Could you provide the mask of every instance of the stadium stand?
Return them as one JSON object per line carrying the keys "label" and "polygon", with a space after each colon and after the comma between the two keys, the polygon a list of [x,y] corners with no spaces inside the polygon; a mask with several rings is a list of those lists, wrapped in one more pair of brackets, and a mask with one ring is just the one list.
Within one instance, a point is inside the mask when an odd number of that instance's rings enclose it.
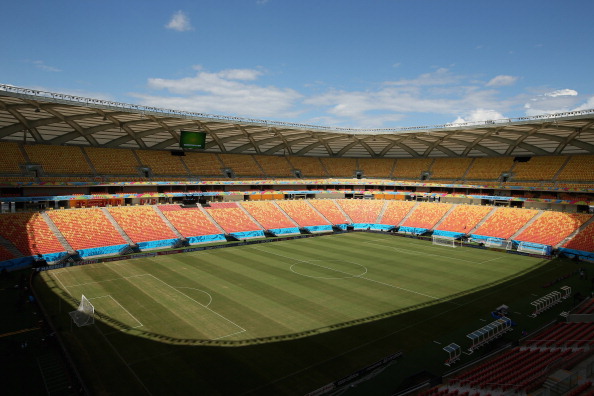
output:
{"label": "stadium stand", "polygon": [[109,207],[108,211],[134,243],[178,238],[176,234],[171,230],[157,214],[152,206],[115,207]]}
{"label": "stadium stand", "polygon": [[395,164],[395,159],[380,158],[376,159],[362,158],[358,158],[359,165],[359,169],[363,172],[363,176],[366,178],[370,177],[375,178],[390,178]]}
{"label": "stadium stand", "polygon": [[458,232],[466,234],[476,226],[492,209],[493,207],[473,205],[459,205],[454,208],[437,228],[444,231]]}
{"label": "stadium stand", "polygon": [[562,247],[575,250],[589,252],[594,252],[594,223],[590,223],[574,237],[569,241],[565,243]]}
{"label": "stadium stand", "polygon": [[575,181],[579,182],[590,181],[594,181],[594,155],[576,155],[571,157],[556,179],[558,181]]}
{"label": "stadium stand", "polygon": [[253,202],[246,201],[240,204],[266,229],[290,228],[294,228],[295,224],[288,219],[284,213],[280,211],[276,205],[272,202],[267,201]]}
{"label": "stadium stand", "polygon": [[437,158],[433,163],[430,170],[432,180],[439,179],[462,179],[469,167],[472,161],[472,158]]}
{"label": "stadium stand", "polygon": [[508,239],[536,215],[539,211],[527,209],[505,208],[500,208],[495,212],[478,229],[474,231],[474,234],[479,235]]}
{"label": "stadium stand", "polygon": [[421,202],[414,210],[402,225],[402,226],[426,229],[432,229],[443,217],[452,206],[451,204],[436,203],[430,202]]}
{"label": "stadium stand", "polygon": [[407,179],[420,180],[422,172],[428,171],[433,160],[432,158],[420,158],[418,159],[400,159],[396,160],[396,164],[393,173],[393,178],[406,180]]}
{"label": "stadium stand", "polygon": [[467,180],[496,180],[500,177],[502,173],[509,172],[512,168],[514,164],[513,157],[495,157],[491,158],[475,158],[468,171],[465,178]]}
{"label": "stadium stand", "polygon": [[357,158],[320,158],[321,162],[328,172],[331,177],[354,177],[355,173],[358,169],[357,162]]}
{"label": "stadium stand", "polygon": [[515,165],[513,169],[513,181],[524,180],[542,181],[551,180],[567,160],[567,156],[544,156],[540,157],[532,157],[528,162],[515,162]]}
{"label": "stadium stand", "polygon": [[406,216],[412,209],[415,206],[416,202],[410,201],[388,201],[385,211],[380,221],[381,224],[386,224],[395,226],[399,225]]}
{"label": "stadium stand", "polygon": [[319,214],[305,201],[301,200],[295,201],[275,201],[300,227],[306,227],[322,225],[329,225],[328,221],[326,220]]}
{"label": "stadium stand", "polygon": [[264,175],[262,170],[251,155],[229,154],[219,154],[225,168],[231,169],[236,176],[248,176],[263,177]]}
{"label": "stadium stand", "polygon": [[314,199],[309,201],[325,218],[333,224],[344,224],[350,222],[345,217],[344,213],[339,209],[335,200],[327,199]]}
{"label": "stadium stand", "polygon": [[218,203],[220,204],[211,203],[211,207],[205,209],[220,226],[224,229],[226,233],[234,233],[261,230],[259,226],[251,220],[245,212],[235,203]]}
{"label": "stadium stand", "polygon": [[323,167],[318,157],[304,157],[292,156],[288,158],[294,169],[300,171],[303,177],[325,177],[329,176]]}
{"label": "stadium stand", "polygon": [[149,167],[154,175],[188,175],[187,171],[180,159],[181,157],[172,156],[169,151],[141,150],[135,150],[142,165]]}
{"label": "stadium stand", "polygon": [[285,178],[290,177],[294,177],[291,164],[288,162],[287,157],[258,155],[254,155],[253,157],[263,170],[265,175],[269,177],[280,177]]}
{"label": "stadium stand", "polygon": [[543,348],[556,347],[562,346],[567,348],[572,347],[581,348],[581,347],[594,345],[594,326],[590,323],[582,323],[562,322],[549,327],[542,332],[538,334],[526,341],[526,346]]}
{"label": "stadium stand", "polygon": [[385,203],[383,200],[357,200],[341,199],[336,201],[337,203],[350,218],[355,223],[369,223],[373,224],[377,222],[378,217]]}
{"label": "stadium stand", "polygon": [[12,259],[16,257],[8,250],[5,247],[1,246],[0,247],[0,261],[4,261]]}
{"label": "stadium stand", "polygon": [[2,154],[0,157],[0,173],[5,174],[21,174],[22,172],[20,165],[24,165],[26,161],[17,143],[9,142],[0,142],[0,151]]}
{"label": "stadium stand", "polygon": [[159,205],[158,207],[165,216],[182,235],[187,238],[197,236],[218,234],[222,233],[203,212],[198,208],[183,208],[179,205]]}
{"label": "stadium stand", "polygon": [[[24,145],[25,150],[32,163],[41,165],[45,173],[52,174],[93,174],[93,173],[80,147],[68,146],[32,145]],[[65,160],[55,160],[59,158]]]}
{"label": "stadium stand", "polygon": [[47,212],[49,216],[72,247],[76,250],[126,244],[126,242],[99,208],[86,208],[84,209],[56,210]]}
{"label": "stadium stand", "polygon": [[85,147],[84,150],[86,153],[98,174],[103,175],[134,175],[138,176],[139,172],[138,168],[140,165],[137,161],[131,150],[125,149],[99,148],[93,147]]}
{"label": "stadium stand", "polygon": [[206,153],[199,153],[187,152],[183,160],[188,168],[191,174],[198,177],[219,175],[219,179],[221,178],[223,166],[216,154]]}
{"label": "stadium stand", "polygon": [[45,254],[61,252],[66,250],[60,243],[43,218],[39,213],[28,212],[10,213],[0,215],[0,235],[11,242],[24,256],[32,256],[38,254]]}
{"label": "stadium stand", "polygon": [[529,226],[519,235],[515,239],[520,241],[524,241],[547,245],[555,246],[577,229],[584,223],[591,218],[592,215],[584,214],[553,212],[545,212]]}

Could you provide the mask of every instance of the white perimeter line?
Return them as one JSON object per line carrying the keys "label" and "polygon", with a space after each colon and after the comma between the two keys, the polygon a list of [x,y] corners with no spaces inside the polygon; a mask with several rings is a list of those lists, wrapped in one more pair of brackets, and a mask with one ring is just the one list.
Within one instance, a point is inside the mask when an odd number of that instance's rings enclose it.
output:
{"label": "white perimeter line", "polygon": [[[416,294],[420,295],[434,299],[440,299],[437,297],[432,296],[422,293],[418,292],[408,289],[389,284],[360,276],[354,276],[351,274],[346,272],[316,264],[311,262],[294,258],[289,257],[284,255],[268,251],[269,250],[264,250],[265,253],[269,253],[289,259],[316,266],[319,267],[331,270],[336,272],[345,274],[349,275],[353,278],[358,278],[369,281],[381,284],[390,287],[402,290],[407,292]],[[344,261],[353,264],[361,265],[360,264],[349,262],[351,261]],[[255,247],[253,249],[262,250],[261,248]]]}
{"label": "white perimeter line", "polygon": [[72,295],[68,289],[62,282],[58,276],[57,273],[50,274],[55,277],[55,279],[59,282],[62,287],[68,294],[72,296]]}
{"label": "white perimeter line", "polygon": [[106,282],[118,280],[127,279],[144,276],[151,275],[149,274],[140,274],[138,275],[129,276],[125,277],[122,277],[110,279],[98,281],[89,282],[66,286],[69,288],[97,283],[101,283]]}
{"label": "white perimeter line", "polygon": [[376,243],[374,242],[362,242],[365,244],[371,244],[386,247],[393,250],[407,253],[415,255],[421,255],[434,256],[447,258],[453,260],[468,262],[470,263],[477,264],[477,263],[478,262],[469,260],[441,255],[443,254],[434,254],[422,252],[414,251],[403,249],[393,247],[389,245]]}
{"label": "white perimeter line", "polygon": [[492,261],[501,259],[503,257],[497,257],[495,258],[479,262],[476,264],[482,264]]}
{"label": "white perimeter line", "polygon": [[132,328],[136,328],[141,327],[143,326],[142,322],[141,322],[135,317],[124,307],[112,296],[110,295],[104,295],[106,296],[95,297],[88,300],[100,299],[99,298],[109,297],[125,311],[131,317],[140,324],[138,326],[130,327]]}
{"label": "white perimeter line", "polygon": [[[247,331],[247,330],[235,323],[229,319],[214,311],[208,307],[200,303],[179,290],[151,274],[145,274],[149,276],[150,276],[169,287],[181,294],[192,301],[206,309],[225,320],[232,324],[241,329],[241,331],[234,334],[236,334]],[[227,337],[233,335],[233,334],[232,334],[224,336]]]}

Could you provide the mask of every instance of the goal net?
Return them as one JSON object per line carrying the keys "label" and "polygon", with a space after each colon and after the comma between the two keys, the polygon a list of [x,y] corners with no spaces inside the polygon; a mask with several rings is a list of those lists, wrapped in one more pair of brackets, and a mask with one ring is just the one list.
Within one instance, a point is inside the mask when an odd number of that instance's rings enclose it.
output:
{"label": "goal net", "polygon": [[520,242],[518,246],[517,251],[520,252],[539,255],[546,255],[549,251],[549,246],[547,245],[542,245],[526,242]]}
{"label": "goal net", "polygon": [[432,238],[432,244],[437,245],[451,247],[457,247],[456,244],[456,239],[455,237],[451,237],[438,235],[433,235]]}
{"label": "goal net", "polygon": [[88,299],[83,295],[82,295],[80,303],[77,310],[69,312],[69,314],[75,324],[79,327],[94,324],[94,307]]}

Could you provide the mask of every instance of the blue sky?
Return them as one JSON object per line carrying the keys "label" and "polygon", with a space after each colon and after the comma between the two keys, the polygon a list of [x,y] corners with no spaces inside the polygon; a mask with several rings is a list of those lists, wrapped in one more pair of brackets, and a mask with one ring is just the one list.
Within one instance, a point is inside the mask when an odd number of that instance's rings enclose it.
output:
{"label": "blue sky", "polygon": [[27,0],[4,2],[0,46],[0,83],[138,104],[215,114],[322,125],[365,128],[417,126],[515,117],[594,108],[593,0],[505,0],[493,1],[471,0],[205,0],[201,1],[101,0]]}

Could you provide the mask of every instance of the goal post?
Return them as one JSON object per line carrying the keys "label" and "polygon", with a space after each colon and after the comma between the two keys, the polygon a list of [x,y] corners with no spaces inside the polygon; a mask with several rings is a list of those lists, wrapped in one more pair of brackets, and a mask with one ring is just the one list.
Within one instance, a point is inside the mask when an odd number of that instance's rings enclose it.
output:
{"label": "goal post", "polygon": [[82,295],[80,303],[77,309],[74,311],[69,312],[69,314],[75,324],[79,327],[90,325],[94,324],[94,307],[88,299],[83,295]]}
{"label": "goal post", "polygon": [[456,239],[455,237],[439,235],[432,235],[432,243],[435,245],[451,247],[457,247],[456,243]]}

